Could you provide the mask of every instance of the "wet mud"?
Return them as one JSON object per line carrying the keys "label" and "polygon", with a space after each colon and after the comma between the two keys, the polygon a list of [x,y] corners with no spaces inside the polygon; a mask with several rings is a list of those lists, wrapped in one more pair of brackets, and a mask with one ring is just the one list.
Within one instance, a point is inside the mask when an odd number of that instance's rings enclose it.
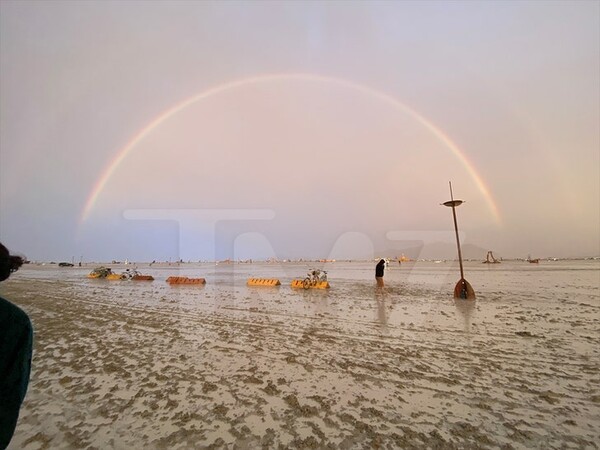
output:
{"label": "wet mud", "polygon": [[510,291],[496,278],[480,285],[477,301],[453,300],[450,289],[411,281],[408,269],[386,274],[386,289],[376,289],[368,271],[354,280],[351,264],[332,283],[330,291],[294,291],[285,284],[278,288],[247,288],[243,283],[245,274],[217,273],[202,287],[170,287],[161,279],[145,284],[84,280],[80,273],[64,279],[49,270],[25,271],[2,285],[2,294],[28,311],[36,329],[32,379],[11,449],[102,448],[186,449],[191,448],[295,448],[299,449],[424,448],[598,448],[600,436],[600,302],[592,277],[563,289],[579,290],[578,296],[562,297],[563,288]]}

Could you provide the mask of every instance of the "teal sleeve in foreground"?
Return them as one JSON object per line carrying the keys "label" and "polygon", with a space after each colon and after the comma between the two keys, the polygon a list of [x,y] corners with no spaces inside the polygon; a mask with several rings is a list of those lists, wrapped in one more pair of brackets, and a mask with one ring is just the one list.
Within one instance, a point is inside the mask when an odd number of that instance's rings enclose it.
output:
{"label": "teal sleeve in foreground", "polygon": [[33,339],[33,331],[30,319],[25,312],[11,303],[0,297],[0,449],[6,449],[14,433],[16,426],[20,408],[26,393],[30,377]]}

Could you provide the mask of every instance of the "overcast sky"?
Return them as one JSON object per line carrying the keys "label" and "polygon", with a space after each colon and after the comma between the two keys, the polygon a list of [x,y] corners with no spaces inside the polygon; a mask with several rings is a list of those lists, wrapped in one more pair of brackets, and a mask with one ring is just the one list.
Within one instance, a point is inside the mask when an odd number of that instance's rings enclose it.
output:
{"label": "overcast sky", "polygon": [[452,180],[455,198],[467,200],[457,211],[463,242],[505,257],[590,256],[600,255],[600,3],[596,1],[470,2],[99,2],[1,1],[0,10],[0,240],[12,250],[35,260],[146,260],[281,257],[364,257],[425,242],[452,242],[452,215],[441,203],[449,199],[448,181]]}

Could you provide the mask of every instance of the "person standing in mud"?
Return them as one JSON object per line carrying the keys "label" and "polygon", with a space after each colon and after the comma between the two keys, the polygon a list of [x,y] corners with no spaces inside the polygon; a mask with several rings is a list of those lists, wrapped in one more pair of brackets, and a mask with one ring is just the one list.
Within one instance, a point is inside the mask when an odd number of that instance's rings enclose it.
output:
{"label": "person standing in mud", "polygon": [[[29,382],[31,366],[33,339],[33,330],[31,322],[26,313],[15,305],[0,296],[0,449],[6,449],[13,436],[16,426],[20,408],[25,396]],[[4,281],[24,263],[23,258],[10,254],[6,247],[0,243],[0,281]]]}
{"label": "person standing in mud", "polygon": [[380,259],[380,260],[376,266],[375,273],[375,278],[377,282],[377,286],[379,287],[383,287],[384,283],[383,279],[385,266],[385,261],[384,259]]}

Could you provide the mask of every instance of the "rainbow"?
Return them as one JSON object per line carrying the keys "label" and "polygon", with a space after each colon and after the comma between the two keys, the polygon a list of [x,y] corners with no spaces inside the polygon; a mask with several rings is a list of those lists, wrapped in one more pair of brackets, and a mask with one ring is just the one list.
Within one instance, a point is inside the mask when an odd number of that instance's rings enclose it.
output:
{"label": "rainbow", "polygon": [[303,73],[296,73],[284,74],[269,74],[246,78],[218,85],[184,100],[160,114],[147,125],[135,134],[132,138],[117,154],[102,173],[95,184],[87,200],[80,216],[80,223],[85,222],[93,209],[96,202],[108,181],[121,163],[133,149],[155,129],[164,122],[191,105],[208,98],[230,90],[254,84],[267,83],[274,81],[291,80],[312,81],[330,83],[349,88],[372,96],[390,105],[394,108],[408,114],[428,130],[451,151],[469,173],[486,202],[496,222],[500,224],[500,216],[498,208],[489,190],[471,162],[452,140],[440,129],[431,122],[409,107],[389,95],[375,89],[350,81],[333,77]]}

